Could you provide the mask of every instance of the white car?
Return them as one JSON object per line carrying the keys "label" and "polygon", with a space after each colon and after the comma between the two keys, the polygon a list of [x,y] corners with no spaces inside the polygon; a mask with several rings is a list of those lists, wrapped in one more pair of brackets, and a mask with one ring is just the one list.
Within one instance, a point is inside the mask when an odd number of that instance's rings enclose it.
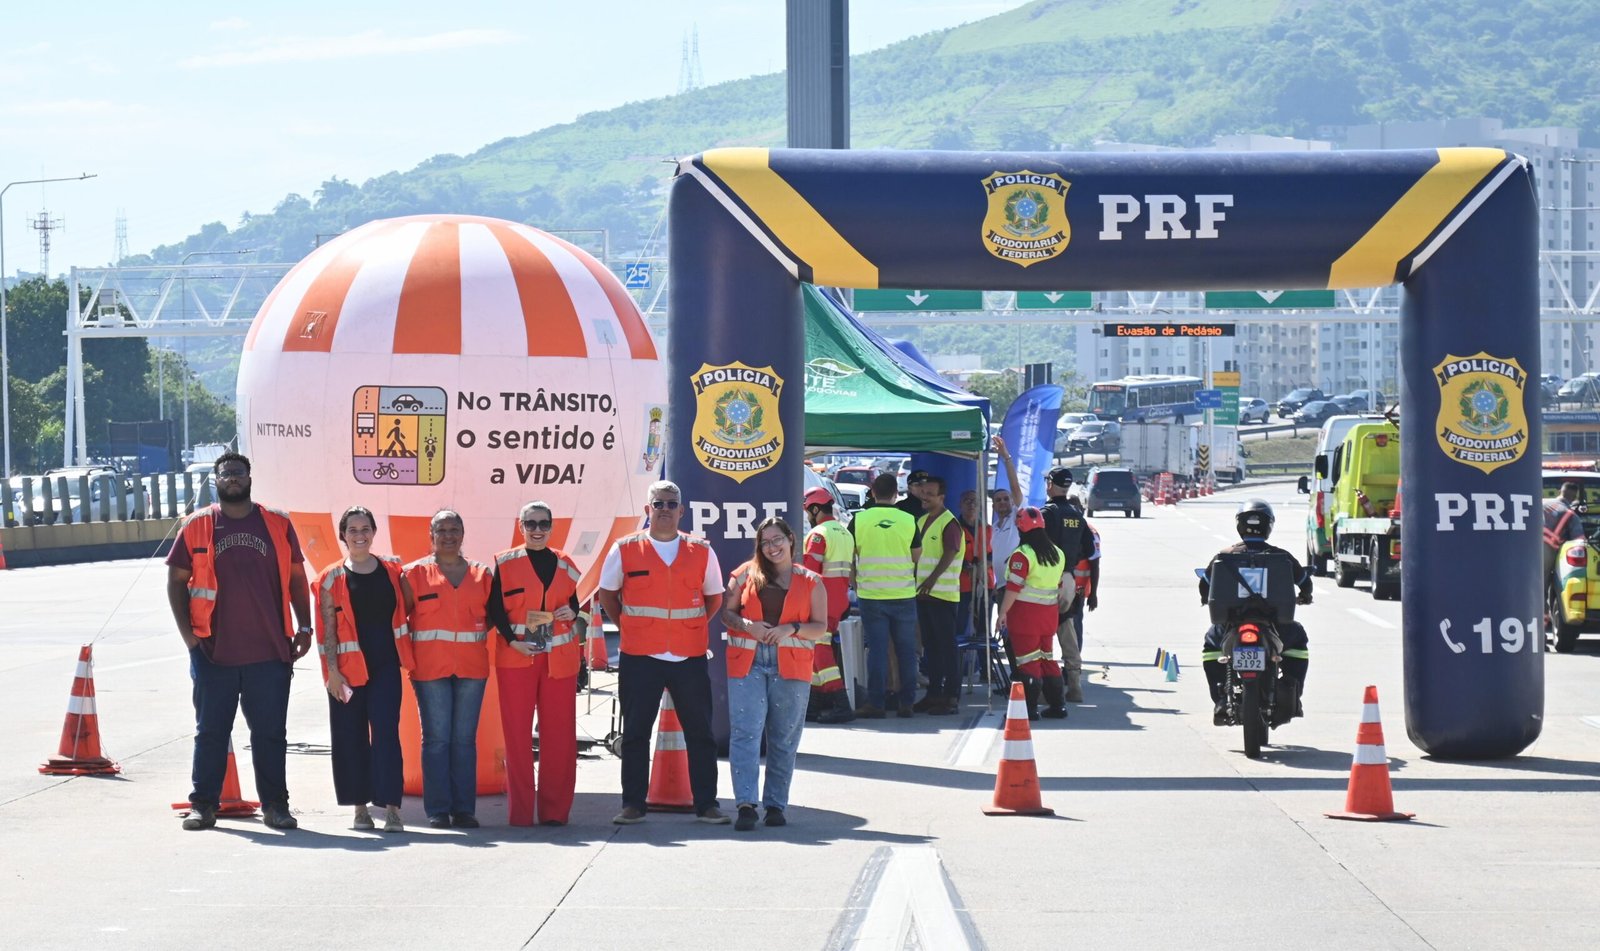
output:
{"label": "white car", "polygon": [[1247,398],[1240,401],[1238,416],[1239,424],[1244,425],[1255,423],[1264,424],[1270,419],[1271,407],[1263,398]]}
{"label": "white car", "polygon": [[1056,426],[1056,438],[1054,444],[1054,452],[1058,455],[1065,455],[1068,450],[1068,440],[1071,434],[1085,424],[1098,421],[1098,417],[1091,413],[1075,412],[1060,414]]}

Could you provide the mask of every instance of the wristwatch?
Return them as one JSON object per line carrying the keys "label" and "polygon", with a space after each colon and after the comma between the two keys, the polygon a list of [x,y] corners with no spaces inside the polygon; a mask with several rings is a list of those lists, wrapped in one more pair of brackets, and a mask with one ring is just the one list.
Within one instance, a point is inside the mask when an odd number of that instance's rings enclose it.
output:
{"label": "wristwatch", "polygon": [[309,634],[313,633],[313,628],[308,625],[299,625],[296,630],[296,634]]}

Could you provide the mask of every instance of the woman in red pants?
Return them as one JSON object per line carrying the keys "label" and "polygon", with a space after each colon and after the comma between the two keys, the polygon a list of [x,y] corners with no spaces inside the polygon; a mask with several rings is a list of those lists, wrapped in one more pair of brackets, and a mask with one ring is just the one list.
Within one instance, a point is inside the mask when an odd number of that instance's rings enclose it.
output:
{"label": "woman in red pants", "polygon": [[[566,825],[573,801],[576,775],[576,688],[581,652],[573,624],[579,608],[575,592],[580,573],[568,556],[548,545],[554,517],[548,504],[536,501],[526,504],[518,515],[525,545],[496,555],[488,612],[501,635],[495,651],[500,712],[506,747],[509,822],[513,826],[532,826],[536,816],[541,825]],[[539,776],[536,781],[532,749],[532,728],[536,711],[539,725]]]}
{"label": "woman in red pants", "polygon": [[1042,513],[1038,508],[1026,507],[1017,512],[1016,521],[1020,543],[1008,561],[1006,583],[1001,608],[1016,661],[1013,679],[1024,684],[1029,719],[1039,719],[1038,704],[1041,690],[1050,706],[1042,714],[1051,718],[1065,718],[1067,714],[1062,672],[1053,655],[1053,640],[1056,634],[1058,593],[1066,569],[1065,557],[1049,538]]}

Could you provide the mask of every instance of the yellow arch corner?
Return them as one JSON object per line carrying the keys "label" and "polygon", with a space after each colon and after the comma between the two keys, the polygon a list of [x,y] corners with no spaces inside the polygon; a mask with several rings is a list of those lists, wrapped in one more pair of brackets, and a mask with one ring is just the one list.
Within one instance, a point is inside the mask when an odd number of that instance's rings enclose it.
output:
{"label": "yellow arch corner", "polygon": [[1460,204],[1468,194],[1509,156],[1504,150],[1490,148],[1449,148],[1438,150],[1439,160],[1348,250],[1332,264],[1328,288],[1351,288],[1387,285],[1394,282],[1399,262],[1417,250],[1421,244]]}
{"label": "yellow arch corner", "polygon": [[702,154],[701,161],[752,210],[759,220],[789,249],[811,268],[813,283],[860,288],[878,288],[878,269],[852,246],[811,204],[770,167],[768,148],[726,148],[709,150]]}

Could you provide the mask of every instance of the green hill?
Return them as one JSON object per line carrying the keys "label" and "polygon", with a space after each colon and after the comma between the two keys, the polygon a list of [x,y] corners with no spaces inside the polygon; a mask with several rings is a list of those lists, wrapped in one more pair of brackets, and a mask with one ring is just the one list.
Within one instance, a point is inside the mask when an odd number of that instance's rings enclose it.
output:
{"label": "green hill", "polygon": [[[1493,115],[1513,126],[1566,125],[1581,128],[1586,144],[1600,144],[1600,4],[1588,0],[1309,0],[1038,0],[961,28],[918,36],[852,60],[852,126],[854,147],[1038,150],[1085,148],[1100,140],[1203,146],[1219,133],[1252,132],[1315,137],[1325,127],[1387,120]],[[439,155],[406,172],[392,172],[358,185],[333,176],[309,198],[290,194],[269,214],[247,214],[232,228],[213,222],[182,242],[153,249],[153,260],[173,263],[188,251],[270,246],[281,260],[295,260],[311,249],[316,237],[385,216],[444,211],[490,214],[550,228],[607,228],[615,251],[637,249],[661,218],[672,157],[724,145],[782,146],[785,132],[783,76],[776,73],[620,107],[488,145],[467,156]]]}

